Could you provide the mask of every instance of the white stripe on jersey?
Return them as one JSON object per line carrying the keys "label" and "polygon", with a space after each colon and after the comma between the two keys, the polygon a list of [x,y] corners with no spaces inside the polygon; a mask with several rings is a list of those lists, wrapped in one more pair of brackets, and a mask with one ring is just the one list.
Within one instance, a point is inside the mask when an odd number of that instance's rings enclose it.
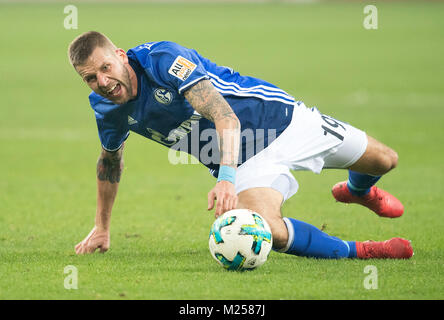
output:
{"label": "white stripe on jersey", "polygon": [[288,97],[290,97],[290,95],[283,90],[279,88],[262,85],[258,85],[251,87],[246,88],[242,88],[239,84],[232,82],[227,82],[223,80],[219,77],[209,72],[207,72],[208,75],[212,78],[213,78],[222,84],[228,85],[232,85],[233,86],[239,90],[245,90],[249,91],[253,89],[260,88],[266,89],[266,90],[270,91],[274,91],[279,92],[287,96]]}
{"label": "white stripe on jersey", "polygon": [[282,97],[280,98],[288,99],[292,99],[289,95],[284,93],[278,92],[272,92],[257,88],[257,90],[255,87],[238,89],[233,86],[234,85],[225,85],[220,83],[213,79],[213,83],[217,83],[218,86],[223,89],[230,89],[234,90],[238,92],[256,92],[264,94],[264,95]]}
{"label": "white stripe on jersey", "polygon": [[209,72],[207,72],[210,77],[212,83],[220,93],[225,93],[244,97],[251,96],[263,99],[269,101],[276,101],[291,105],[295,102],[294,98],[289,95],[284,91],[278,88],[270,87],[262,85],[259,85],[247,88],[244,88],[233,82],[227,82],[221,79],[215,75]]}
{"label": "white stripe on jersey", "polygon": [[246,92],[244,93],[240,93],[233,91],[229,91],[220,89],[215,86],[217,91],[220,93],[224,93],[233,95],[237,96],[246,97],[254,97],[259,98],[263,100],[270,101],[275,101],[290,105],[292,105],[295,103],[290,101],[277,98],[273,98],[264,96],[259,94],[255,94]]}

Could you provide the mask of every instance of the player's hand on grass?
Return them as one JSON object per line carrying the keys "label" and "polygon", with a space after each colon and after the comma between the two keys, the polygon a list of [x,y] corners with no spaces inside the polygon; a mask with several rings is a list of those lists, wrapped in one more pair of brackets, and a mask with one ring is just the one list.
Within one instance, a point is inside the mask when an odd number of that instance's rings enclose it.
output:
{"label": "player's hand on grass", "polygon": [[225,212],[236,208],[238,203],[238,198],[236,194],[234,184],[230,182],[222,180],[223,181],[218,182],[214,188],[208,193],[208,210],[212,210],[216,199],[215,216],[217,218]]}
{"label": "player's hand on grass", "polygon": [[109,249],[110,243],[110,235],[108,230],[100,230],[95,226],[85,239],[76,245],[75,248],[76,254],[81,254],[94,253],[98,248],[102,254]]}

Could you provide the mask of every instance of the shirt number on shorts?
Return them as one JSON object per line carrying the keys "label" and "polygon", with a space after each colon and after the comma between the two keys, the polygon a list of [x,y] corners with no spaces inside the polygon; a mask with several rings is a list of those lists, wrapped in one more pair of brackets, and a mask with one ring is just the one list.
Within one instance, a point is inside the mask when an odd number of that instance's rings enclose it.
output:
{"label": "shirt number on shorts", "polygon": [[328,124],[328,127],[324,125],[320,126],[324,131],[324,135],[325,137],[328,133],[329,134],[333,135],[342,141],[344,140],[344,136],[339,133],[335,130],[332,129],[339,129],[339,127],[346,131],[346,128],[337,120],[329,116],[321,114],[321,117],[326,124]]}

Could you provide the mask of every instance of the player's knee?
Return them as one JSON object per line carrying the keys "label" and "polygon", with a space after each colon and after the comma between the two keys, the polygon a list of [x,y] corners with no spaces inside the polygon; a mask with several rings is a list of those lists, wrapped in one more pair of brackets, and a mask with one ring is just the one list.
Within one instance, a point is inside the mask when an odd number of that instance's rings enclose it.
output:
{"label": "player's knee", "polygon": [[366,160],[364,166],[360,169],[369,174],[379,176],[383,175],[387,173],[396,167],[398,163],[398,154],[392,149],[388,147],[381,144],[379,147],[374,149]]}
{"label": "player's knee", "polygon": [[391,166],[390,170],[395,169],[398,164],[399,157],[395,150],[389,149],[391,150],[390,154]]}
{"label": "player's knee", "polygon": [[359,172],[364,172],[373,175],[378,175],[378,176],[386,174],[397,166],[399,157],[397,153],[392,149],[384,144],[371,137],[368,137],[368,146],[366,152],[359,163],[356,163],[356,166],[351,170],[355,170]]}
{"label": "player's knee", "polygon": [[380,159],[380,160],[376,169],[379,171],[377,174],[380,175],[386,174],[397,166],[399,157],[397,153],[392,149],[391,148],[387,148],[385,152],[381,154]]}
{"label": "player's knee", "polygon": [[288,231],[282,217],[275,217],[277,218],[267,219],[267,221],[270,226],[272,234],[273,244],[273,248],[275,249],[279,249],[283,248],[287,245],[288,239]]}

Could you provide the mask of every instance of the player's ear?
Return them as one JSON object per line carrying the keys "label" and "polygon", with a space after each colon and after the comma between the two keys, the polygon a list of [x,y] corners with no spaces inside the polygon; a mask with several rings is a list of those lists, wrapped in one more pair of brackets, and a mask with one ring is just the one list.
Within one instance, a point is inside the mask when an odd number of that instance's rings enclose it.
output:
{"label": "player's ear", "polygon": [[118,48],[114,50],[116,51],[115,52],[118,57],[122,60],[122,62],[127,64],[128,62],[128,58],[126,53],[125,50],[121,49],[122,48]]}

